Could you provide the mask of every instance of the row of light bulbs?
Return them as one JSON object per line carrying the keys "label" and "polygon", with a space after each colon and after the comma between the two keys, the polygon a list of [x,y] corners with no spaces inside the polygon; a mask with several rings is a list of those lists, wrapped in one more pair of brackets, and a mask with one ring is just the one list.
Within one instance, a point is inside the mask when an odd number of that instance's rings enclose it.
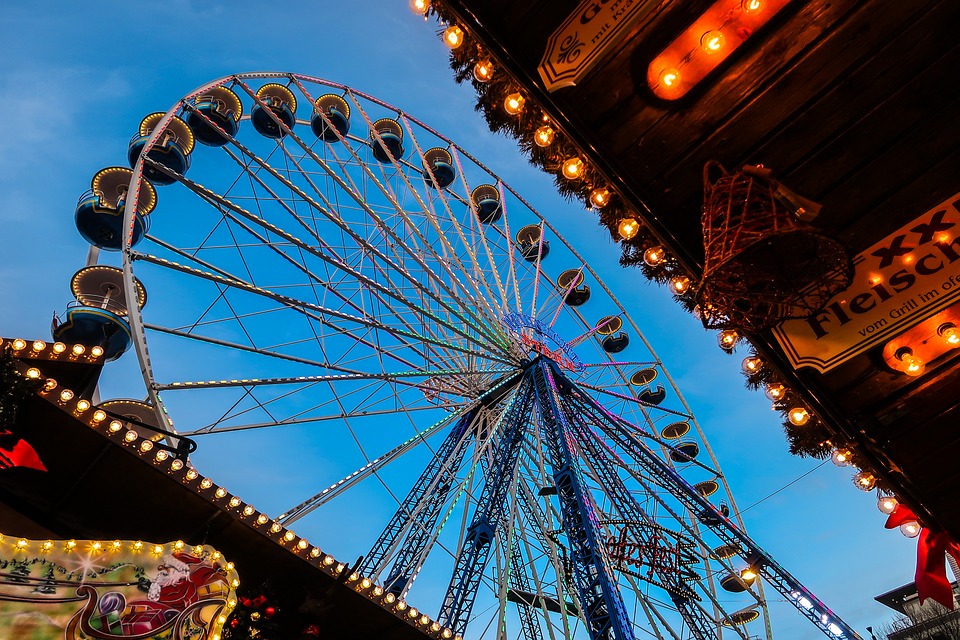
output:
{"label": "row of light bulbs", "polygon": [[[238,496],[232,496],[225,488],[218,486],[208,477],[202,477],[194,468],[178,458],[172,457],[166,449],[156,448],[154,441],[142,438],[135,430],[129,429],[119,420],[107,420],[108,414],[99,408],[91,412],[92,405],[86,399],[76,399],[73,391],[59,386],[54,378],[45,378],[40,394],[87,423],[92,428],[105,431],[108,437],[119,437],[122,445],[129,447],[142,458],[152,455],[152,463],[158,466],[164,465],[168,474],[181,476],[181,481],[188,486],[192,485],[198,493],[212,491],[215,501],[220,503],[221,508],[236,513],[243,520],[250,520],[253,526],[282,546],[288,546],[295,554],[307,556],[308,561],[334,577],[338,577],[348,569],[346,565],[307,541],[249,504],[245,504]],[[463,640],[451,630],[411,607],[367,578],[353,572],[346,578],[355,590],[414,625],[429,631],[436,637],[445,640]],[[24,374],[38,380],[42,374],[35,368],[30,368]]]}
{"label": "row of light bulbs", "polygon": [[[54,342],[51,346],[41,340],[36,340],[31,343],[21,338],[17,338],[9,341],[9,345],[12,351],[12,355],[19,357],[37,357],[44,354],[55,359],[61,356],[74,360],[86,355],[86,360],[94,360],[100,358],[104,355],[104,348],[98,345],[88,348],[82,344],[76,344],[69,346],[62,342]],[[4,340],[0,337],[0,346],[4,345]]]}
{"label": "row of light bulbs", "polygon": [[[587,168],[585,161],[579,155],[564,159],[560,166],[560,175],[568,180],[577,180],[582,178]],[[548,148],[555,142],[557,133],[551,125],[548,117],[543,115],[543,124],[533,132],[533,142],[541,148]],[[473,76],[479,83],[486,83],[493,79],[496,71],[496,64],[488,57],[483,57],[474,64]],[[513,116],[518,116],[525,110],[527,101],[523,94],[518,91],[512,91],[504,97],[503,108],[506,113]],[[593,209],[602,209],[611,201],[612,193],[606,186],[596,186],[590,190],[587,200]],[[458,25],[448,25],[442,33],[443,42],[451,49],[456,49],[462,46],[466,39],[464,31]],[[625,240],[630,240],[639,233],[641,226],[636,218],[627,216],[618,221],[618,235]],[[410,7],[415,14],[425,16],[430,7],[430,0],[411,0]]]}
{"label": "row of light bulbs", "polygon": [[[904,364],[902,371],[908,376],[915,377],[922,375],[926,367],[926,362],[914,353],[913,349],[905,346],[897,349],[894,357]],[[940,325],[937,330],[937,335],[946,347],[951,349],[960,347],[960,331],[954,323],[950,322],[945,322]]]}

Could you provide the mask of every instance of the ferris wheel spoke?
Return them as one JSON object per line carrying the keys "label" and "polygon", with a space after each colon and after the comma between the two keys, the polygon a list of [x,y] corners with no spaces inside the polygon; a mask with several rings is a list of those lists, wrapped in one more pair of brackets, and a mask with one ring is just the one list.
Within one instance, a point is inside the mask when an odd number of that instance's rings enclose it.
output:
{"label": "ferris wheel spoke", "polygon": [[577,386],[610,396],[619,400],[635,404],[647,410],[652,410],[686,419],[692,418],[691,414],[669,409],[656,404],[646,402],[633,395],[628,395],[616,392],[606,388],[580,381]]}

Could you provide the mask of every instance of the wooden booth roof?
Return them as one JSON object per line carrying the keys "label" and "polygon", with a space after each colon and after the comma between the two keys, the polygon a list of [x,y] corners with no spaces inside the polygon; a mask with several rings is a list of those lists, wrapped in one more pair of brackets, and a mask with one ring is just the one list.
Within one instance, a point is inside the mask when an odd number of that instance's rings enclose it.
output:
{"label": "wooden booth roof", "polygon": [[[704,255],[701,220],[703,166],[711,159],[731,168],[762,163],[793,191],[824,205],[813,225],[843,242],[855,256],[960,192],[960,151],[958,147],[960,86],[953,80],[960,65],[960,47],[952,33],[960,22],[960,4],[947,0],[909,2],[808,0],[785,1],[783,8],[680,100],[658,99],[648,83],[648,66],[677,36],[715,3],[705,0],[434,0],[434,11],[462,28],[545,114],[695,281],[703,272]],[[802,394],[814,413],[859,451],[860,459],[929,525],[940,525],[960,540],[960,512],[954,508],[960,456],[958,350],[934,353],[922,377],[908,377],[886,365],[882,342],[824,373],[792,366],[770,330],[748,336],[763,357],[774,364],[782,380]],[[548,90],[538,70],[551,38],[571,15],[607,11],[607,17],[642,6],[631,23],[575,85]],[[957,226],[948,230],[948,245],[960,232]],[[887,342],[904,336],[905,326]],[[919,311],[908,325],[923,320]],[[914,332],[905,339],[925,340]]]}

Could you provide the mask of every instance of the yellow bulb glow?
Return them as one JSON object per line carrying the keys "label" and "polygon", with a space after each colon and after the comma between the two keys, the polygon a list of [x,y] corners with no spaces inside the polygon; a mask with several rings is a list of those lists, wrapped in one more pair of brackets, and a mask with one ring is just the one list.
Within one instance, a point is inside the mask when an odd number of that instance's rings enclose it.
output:
{"label": "yellow bulb glow", "polygon": [[330,566],[334,564],[335,560],[332,556],[325,556],[323,560],[323,564],[326,566]]}
{"label": "yellow bulb glow", "polygon": [[241,511],[243,515],[248,517],[252,515],[255,511],[255,510],[252,506],[248,505]]}
{"label": "yellow bulb glow", "polygon": [[163,462],[169,457],[169,453],[164,450],[158,450],[155,455],[155,459],[159,462]]}
{"label": "yellow bulb glow", "polygon": [[903,371],[906,375],[914,377],[919,376],[925,371],[925,362],[920,358],[914,354],[910,348],[904,347],[896,352],[895,357],[901,361],[904,366]]}
{"label": "yellow bulb glow", "polygon": [[361,588],[366,589],[370,588],[372,585],[372,581],[368,578],[363,578],[363,579],[360,584]]}
{"label": "yellow bulb glow", "polygon": [[89,409],[91,405],[89,401],[82,399],[76,403],[76,411],[82,413]]}
{"label": "yellow bulb glow", "polygon": [[864,491],[872,491],[876,485],[876,477],[871,472],[865,471],[861,471],[854,475],[854,484],[860,489]]}
{"label": "yellow bulb glow", "polygon": [[102,356],[104,354],[104,350],[102,347],[98,346],[94,346],[91,350],[91,355],[98,358]]}
{"label": "yellow bulb glow", "polygon": [[16,543],[16,547],[19,549],[24,549],[28,546],[28,542],[25,538],[20,538]]}
{"label": "yellow bulb glow", "polygon": [[124,435],[124,441],[132,443],[138,439],[138,434],[132,430],[128,430]]}
{"label": "yellow bulb glow", "polygon": [[178,459],[173,459],[175,460],[171,461],[170,468],[171,470],[176,471],[182,469],[184,464],[182,460]]}
{"label": "yellow bulb glow", "polygon": [[464,33],[457,25],[451,25],[444,30],[443,37],[445,44],[452,49],[456,49],[462,45],[464,40]]}
{"label": "yellow bulb glow", "polygon": [[215,497],[220,498],[224,498],[227,494],[227,490],[222,487],[218,487],[215,492]]}
{"label": "yellow bulb glow", "polygon": [[573,157],[564,161],[562,167],[562,176],[569,180],[577,179],[582,176],[585,166],[583,160],[578,157]]}
{"label": "yellow bulb glow", "polygon": [[599,209],[605,207],[610,201],[611,192],[602,186],[591,191],[589,199],[592,206]]}
{"label": "yellow bulb glow", "polygon": [[640,225],[636,219],[632,218],[624,218],[626,219],[621,219],[618,225],[618,233],[622,239],[629,240],[635,237],[639,231]]}
{"label": "yellow bulb glow", "polygon": [[28,368],[25,374],[27,378],[32,379],[37,379],[40,377],[40,373],[39,369],[35,368]]}
{"label": "yellow bulb glow", "polygon": [[53,541],[51,540],[46,540],[42,545],[42,549],[46,551],[48,551],[52,549],[54,545]]}
{"label": "yellow bulb glow", "polygon": [[394,594],[392,593],[387,593],[385,597],[384,596],[384,601],[389,604],[394,602],[396,598]]}
{"label": "yellow bulb glow", "polygon": [[204,478],[200,483],[200,487],[203,489],[208,489],[213,485],[212,481],[208,478]]}
{"label": "yellow bulb glow", "polygon": [[273,533],[278,533],[282,530],[282,526],[278,523],[274,523],[269,530]]}
{"label": "yellow bulb glow", "polygon": [[878,501],[878,509],[883,513],[887,515],[892,514],[899,504],[896,498],[892,496],[881,496]]}
{"label": "yellow bulb glow", "polygon": [[474,78],[479,82],[484,83],[488,82],[492,79],[494,72],[494,66],[491,60],[485,59],[477,62],[474,68]]}
{"label": "yellow bulb glow", "polygon": [[141,550],[144,544],[142,541],[135,541],[132,546],[134,550]]}
{"label": "yellow bulb glow", "polygon": [[922,528],[917,521],[910,521],[905,523],[904,523],[899,527],[902,534],[909,538],[913,538],[917,537],[920,533]]}
{"label": "yellow bulb glow", "polygon": [[701,48],[708,53],[715,53],[720,51],[723,47],[725,43],[725,38],[721,31],[710,31],[703,34],[701,38]]}
{"label": "yellow bulb glow", "polygon": [[734,348],[739,340],[739,335],[737,331],[728,329],[720,332],[718,335],[718,345],[723,349],[728,350]]}
{"label": "yellow bulb glow", "polygon": [[430,0],[410,0],[409,7],[412,12],[418,15],[424,15],[428,10],[431,4]]}
{"label": "yellow bulb glow", "polygon": [[165,548],[161,545],[155,545],[152,549],[152,553],[155,555],[159,555],[163,554]]}
{"label": "yellow bulb glow", "polygon": [[13,340],[12,345],[13,349],[17,351],[24,350],[27,346],[27,342],[22,339],[18,338]]}
{"label": "yellow bulb glow", "polygon": [[195,469],[191,468],[186,472],[185,476],[187,480],[192,480],[197,478],[199,474],[198,473]]}
{"label": "yellow bulb glow", "polygon": [[84,345],[80,344],[75,344],[72,348],[72,354],[75,356],[79,356],[85,353],[85,349]]}
{"label": "yellow bulb glow", "polygon": [[61,391],[59,398],[63,402],[68,402],[74,397],[74,393],[69,389],[65,389]]}
{"label": "yellow bulb glow", "polygon": [[946,345],[952,348],[960,346],[960,330],[952,323],[943,323],[938,329],[938,334]]}
{"label": "yellow bulb glow", "polygon": [[523,110],[525,99],[520,93],[512,93],[507,95],[504,102],[504,108],[507,113],[511,115],[517,115]]}
{"label": "yellow bulb glow", "polygon": [[269,519],[266,515],[262,514],[258,516],[257,520],[257,524],[262,525],[267,523]]}
{"label": "yellow bulb glow", "polygon": [[145,440],[141,442],[140,447],[141,451],[147,452],[153,449],[153,442],[149,440]]}
{"label": "yellow bulb glow", "polygon": [[106,419],[107,415],[103,410],[97,409],[93,414],[91,419],[95,422],[101,422]]}
{"label": "yellow bulb glow", "polygon": [[790,423],[796,426],[803,426],[810,420],[810,414],[804,407],[793,407],[788,414],[788,419]]}
{"label": "yellow bulb glow", "polygon": [[643,256],[644,262],[649,266],[656,267],[663,263],[666,256],[666,253],[663,247],[659,246],[653,246],[645,250]]}
{"label": "yellow bulb glow", "polygon": [[852,458],[852,453],[847,449],[837,449],[832,453],[831,459],[834,464],[841,467],[849,465]]}
{"label": "yellow bulb glow", "polygon": [[753,373],[762,369],[763,363],[762,359],[758,356],[751,356],[746,358],[742,362],[742,370],[746,373]]}
{"label": "yellow bulb glow", "polygon": [[309,544],[305,539],[301,539],[297,544],[298,549],[303,550],[308,549],[306,548],[310,545]]}
{"label": "yellow bulb glow", "polygon": [[55,342],[52,348],[55,354],[60,354],[66,351],[66,345],[61,342]]}
{"label": "yellow bulb glow", "polygon": [[745,13],[752,14],[760,12],[763,8],[763,4],[762,0],[743,0],[742,4],[742,8]]}
{"label": "yellow bulb glow", "polygon": [[39,340],[35,340],[32,345],[32,350],[36,352],[42,352],[46,347],[46,342]]}
{"label": "yellow bulb glow", "polygon": [[109,431],[114,432],[121,430],[123,426],[121,422],[116,420],[114,420],[109,423],[109,428],[108,426]]}
{"label": "yellow bulb glow", "polygon": [[661,84],[668,88],[674,88],[680,83],[680,74],[676,69],[667,69],[662,72],[659,77]]}
{"label": "yellow bulb glow", "polygon": [[47,378],[46,382],[44,383],[43,390],[49,392],[56,388],[58,383],[55,379],[51,378]]}
{"label": "yellow bulb glow", "polygon": [[228,503],[230,507],[237,507],[241,504],[241,500],[237,497],[235,496],[230,499]]}
{"label": "yellow bulb glow", "polygon": [[292,531],[287,531],[283,536],[285,541],[289,542],[293,541],[296,536],[295,535]]}
{"label": "yellow bulb glow", "polygon": [[685,276],[677,276],[670,280],[670,288],[675,294],[682,295],[689,291],[690,287],[690,279]]}
{"label": "yellow bulb glow", "polygon": [[555,138],[555,131],[548,125],[543,125],[536,130],[534,136],[535,144],[542,148],[550,146]]}
{"label": "yellow bulb glow", "polygon": [[102,547],[102,543],[98,541],[94,542],[93,542],[91,546],[93,550],[97,551],[101,549]]}
{"label": "yellow bulb glow", "polygon": [[753,583],[756,579],[758,577],[758,573],[751,567],[747,567],[740,572],[740,577],[743,581],[749,585]]}
{"label": "yellow bulb glow", "polygon": [[76,540],[71,539],[66,542],[66,546],[68,549],[72,549],[76,548],[77,544]]}
{"label": "yellow bulb glow", "polygon": [[766,397],[773,402],[783,399],[786,394],[786,386],[781,383],[769,383],[764,392]]}

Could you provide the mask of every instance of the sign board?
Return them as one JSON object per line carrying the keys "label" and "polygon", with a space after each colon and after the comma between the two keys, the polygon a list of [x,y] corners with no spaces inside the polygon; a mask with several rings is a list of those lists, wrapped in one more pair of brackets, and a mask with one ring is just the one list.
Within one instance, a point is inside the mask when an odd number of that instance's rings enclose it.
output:
{"label": "sign board", "polygon": [[552,92],[562,87],[575,85],[603,56],[608,50],[626,35],[631,25],[651,12],[660,3],[647,0],[584,0],[549,38],[538,69],[548,91]]}
{"label": "sign board", "polygon": [[156,544],[130,541],[31,540],[0,535],[0,626],[4,640],[33,640],[37,638],[72,640],[107,638],[118,640],[166,640],[219,637],[226,617],[236,603],[235,590],[239,583],[235,569],[214,549],[208,546],[189,547],[181,543]]}
{"label": "sign board", "polygon": [[826,372],[883,343],[925,319],[960,301],[960,192],[905,225],[854,258],[855,273],[850,287],[830,300],[821,313],[807,319],[786,321],[775,328],[773,333],[793,368],[811,367],[821,372]]}

